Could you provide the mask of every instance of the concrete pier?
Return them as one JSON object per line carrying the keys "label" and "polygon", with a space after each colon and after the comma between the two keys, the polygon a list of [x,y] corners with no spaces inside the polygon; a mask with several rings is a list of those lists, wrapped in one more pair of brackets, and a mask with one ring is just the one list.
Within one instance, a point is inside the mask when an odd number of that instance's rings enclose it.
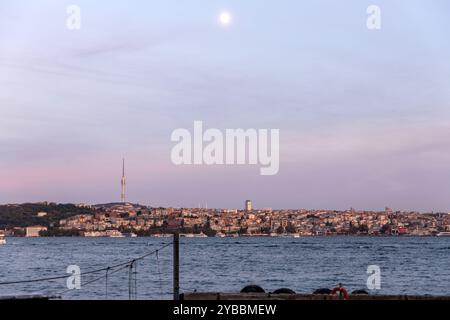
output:
{"label": "concrete pier", "polygon": [[[207,292],[205,293],[186,293],[181,296],[181,299],[188,300],[339,300],[338,296],[322,294],[284,294],[262,293],[219,293]],[[365,295],[349,294],[349,300],[424,300],[443,300],[450,301],[450,296],[413,295]]]}

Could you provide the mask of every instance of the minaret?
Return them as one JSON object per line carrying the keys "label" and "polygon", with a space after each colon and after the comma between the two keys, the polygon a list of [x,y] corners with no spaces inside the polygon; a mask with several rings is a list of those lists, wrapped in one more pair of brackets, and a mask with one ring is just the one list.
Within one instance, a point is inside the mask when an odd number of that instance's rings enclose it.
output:
{"label": "minaret", "polygon": [[125,203],[125,184],[126,186],[125,177],[125,163],[123,158],[122,176],[121,181],[121,202],[124,203]]}

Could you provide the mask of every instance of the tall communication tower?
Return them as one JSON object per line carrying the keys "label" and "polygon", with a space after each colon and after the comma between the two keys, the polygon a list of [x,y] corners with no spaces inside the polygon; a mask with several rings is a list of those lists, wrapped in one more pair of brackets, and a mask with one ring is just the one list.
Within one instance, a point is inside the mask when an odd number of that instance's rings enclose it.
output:
{"label": "tall communication tower", "polygon": [[124,203],[125,203],[125,188],[126,184],[125,175],[125,160],[123,159],[122,173],[121,184],[121,202]]}

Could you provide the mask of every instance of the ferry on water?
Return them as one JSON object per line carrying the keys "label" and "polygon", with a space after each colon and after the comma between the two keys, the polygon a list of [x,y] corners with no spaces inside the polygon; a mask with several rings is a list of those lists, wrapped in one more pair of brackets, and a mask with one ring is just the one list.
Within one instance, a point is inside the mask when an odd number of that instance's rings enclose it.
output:
{"label": "ferry on water", "polygon": [[185,234],[180,234],[180,237],[193,238],[207,238],[207,234],[206,236],[202,231],[200,234],[189,233]]}
{"label": "ferry on water", "polygon": [[137,237],[137,234],[136,234],[132,232],[130,233],[123,233],[124,238],[125,237],[129,237],[133,238]]}
{"label": "ferry on water", "polygon": [[0,245],[6,244],[6,239],[4,235],[5,234],[0,234]]}
{"label": "ferry on water", "polygon": [[450,232],[441,232],[436,235],[439,237],[450,237]]}

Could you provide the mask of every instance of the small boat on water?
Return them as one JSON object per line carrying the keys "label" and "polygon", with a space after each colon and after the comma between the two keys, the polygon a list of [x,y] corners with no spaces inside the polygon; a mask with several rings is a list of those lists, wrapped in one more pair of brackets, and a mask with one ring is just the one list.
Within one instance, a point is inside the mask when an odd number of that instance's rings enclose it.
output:
{"label": "small boat on water", "polygon": [[172,237],[172,235],[170,234],[154,234],[151,236],[156,237],[160,238],[160,237],[164,238],[168,237]]}
{"label": "small boat on water", "polygon": [[195,236],[193,237],[200,238],[207,238],[208,236],[202,232],[198,234],[193,235]]}
{"label": "small boat on water", "polygon": [[125,237],[120,231],[116,230],[109,230],[108,229],[107,234],[110,238],[123,238]]}
{"label": "small boat on water", "polygon": [[0,234],[0,245],[2,245],[6,244],[6,239],[4,235],[2,234]]}
{"label": "small boat on water", "polygon": [[204,238],[208,236],[203,233],[196,234],[192,233],[188,233],[186,234],[180,234],[180,237],[193,238]]}
{"label": "small boat on water", "polygon": [[118,234],[114,234],[109,236],[111,238],[124,238],[125,236],[121,234],[120,235]]}
{"label": "small boat on water", "polygon": [[439,237],[450,237],[450,232],[441,232],[436,235]]}
{"label": "small boat on water", "polygon": [[132,232],[130,233],[123,233],[124,238],[125,237],[129,237],[133,238],[137,237],[137,234],[136,234]]}
{"label": "small boat on water", "polygon": [[229,233],[225,235],[227,236],[226,237],[236,238],[240,236],[236,233]]}

